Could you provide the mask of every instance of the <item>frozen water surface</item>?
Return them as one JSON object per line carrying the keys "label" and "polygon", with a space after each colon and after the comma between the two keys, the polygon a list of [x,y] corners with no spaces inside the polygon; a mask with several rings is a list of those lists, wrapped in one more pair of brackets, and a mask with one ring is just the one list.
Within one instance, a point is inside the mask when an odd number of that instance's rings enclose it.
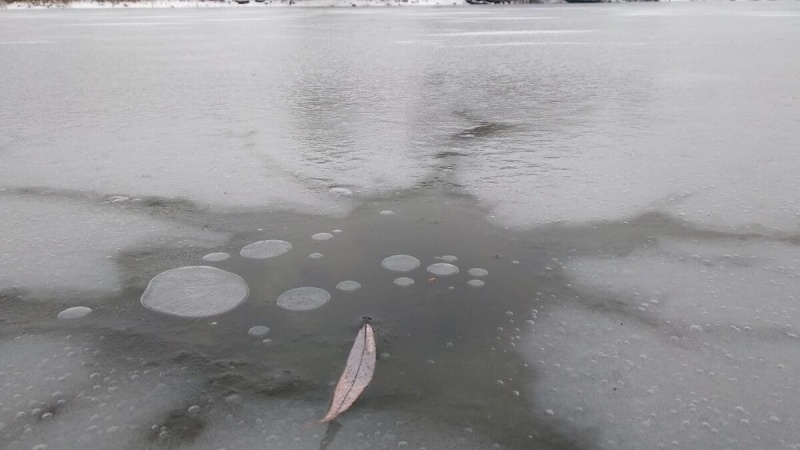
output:
{"label": "frozen water surface", "polygon": [[281,240],[263,240],[249,244],[243,247],[240,252],[243,257],[254,259],[266,259],[280,256],[288,252],[292,249],[291,243]]}
{"label": "frozen water surface", "polygon": [[221,314],[232,310],[238,306],[248,297],[249,291],[248,287],[244,280],[239,276],[223,270],[207,266],[191,266],[168,270],[158,275],[151,280],[141,298],[141,303],[147,308],[160,313],[184,317],[206,317]]}
{"label": "frozen water surface", "polygon": [[408,255],[393,255],[383,259],[381,265],[386,269],[397,272],[408,272],[420,267],[420,261],[415,257]]}
{"label": "frozen water surface", "polygon": [[[798,58],[800,6],[792,2],[706,4],[606,5],[601,8],[396,9],[298,10],[278,9],[62,11],[10,11],[0,15],[0,54],[6,81],[0,84],[0,260],[0,448],[87,448],[462,449],[499,447],[512,449],[791,448],[798,446],[798,260],[800,161],[797,154],[800,83]],[[256,228],[308,247],[269,264],[233,257],[225,279],[246,278],[255,298],[220,319],[181,320],[149,314],[136,302],[153,275],[196,262],[199,255],[257,238]],[[374,382],[337,427],[306,426],[321,417],[363,315],[372,314],[382,353]],[[404,291],[389,284],[395,276],[374,263],[392,253],[411,253],[427,262],[450,250],[492,272],[492,282],[480,289],[456,289],[434,279]],[[297,285],[333,286],[354,272],[371,282],[360,295],[326,306],[324,314],[292,314],[267,301]],[[184,296],[242,294],[243,284],[222,285],[202,278],[172,286]],[[308,261],[312,233],[347,227],[323,261]],[[86,320],[58,321],[58,313],[76,304],[96,305],[108,313]],[[241,331],[266,318],[281,339],[263,346]],[[381,262],[386,270],[411,271],[420,266],[417,258],[397,255]],[[303,309],[327,302],[330,295],[313,291],[286,303]],[[219,311],[217,299],[187,315]],[[390,220],[375,213],[403,210]]]}
{"label": "frozen water surface", "polygon": [[277,299],[277,303],[281,308],[292,311],[304,311],[316,309],[327,303],[330,299],[330,294],[326,291],[322,289],[314,287],[300,287],[282,293]]}

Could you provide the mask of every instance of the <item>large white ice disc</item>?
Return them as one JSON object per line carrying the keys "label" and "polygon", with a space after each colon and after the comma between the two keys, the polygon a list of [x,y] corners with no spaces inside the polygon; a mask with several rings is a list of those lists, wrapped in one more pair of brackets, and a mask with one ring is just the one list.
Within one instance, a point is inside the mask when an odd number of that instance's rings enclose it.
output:
{"label": "large white ice disc", "polygon": [[170,270],[160,273],[151,280],[141,298],[141,303],[148,309],[165,314],[183,317],[205,317],[221,314],[232,310],[241,304],[249,295],[249,288],[241,277],[233,273],[209,266],[189,266]]}

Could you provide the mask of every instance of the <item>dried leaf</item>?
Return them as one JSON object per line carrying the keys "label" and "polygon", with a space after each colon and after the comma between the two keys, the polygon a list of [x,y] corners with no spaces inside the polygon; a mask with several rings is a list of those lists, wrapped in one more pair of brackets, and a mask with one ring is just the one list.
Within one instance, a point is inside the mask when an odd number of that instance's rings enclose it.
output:
{"label": "dried leaf", "polygon": [[371,381],[374,372],[376,360],[376,346],[373,328],[366,322],[359,331],[349,355],[345,369],[340,378],[335,390],[329,411],[320,423],[330,422],[349,408],[361,394]]}

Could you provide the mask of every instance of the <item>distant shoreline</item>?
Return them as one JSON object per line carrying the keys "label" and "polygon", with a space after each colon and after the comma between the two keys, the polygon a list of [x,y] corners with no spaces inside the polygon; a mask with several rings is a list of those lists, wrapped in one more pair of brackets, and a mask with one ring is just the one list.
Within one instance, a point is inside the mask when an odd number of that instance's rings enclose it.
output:
{"label": "distant shoreline", "polygon": [[[261,1],[249,0],[114,0],[107,1],[89,0],[51,0],[15,1],[0,0],[0,10],[57,9],[96,9],[119,8],[223,8],[282,7],[366,7],[441,6],[466,5],[470,3],[466,0],[265,0]],[[508,4],[550,4],[554,3],[565,4],[566,0],[535,0],[523,1],[517,0]],[[610,3],[627,2],[626,0],[604,0],[595,3]]]}
{"label": "distant shoreline", "polygon": [[415,6],[467,5],[466,0],[410,0],[406,1],[396,0],[293,0],[290,5],[290,0],[266,0],[259,2],[252,0],[246,3],[241,3],[234,0],[118,0],[111,1],[77,0],[34,1],[18,1],[6,2],[0,0],[0,9],[16,10],[23,9],[94,9],[117,8],[228,8],[277,7],[356,7]]}

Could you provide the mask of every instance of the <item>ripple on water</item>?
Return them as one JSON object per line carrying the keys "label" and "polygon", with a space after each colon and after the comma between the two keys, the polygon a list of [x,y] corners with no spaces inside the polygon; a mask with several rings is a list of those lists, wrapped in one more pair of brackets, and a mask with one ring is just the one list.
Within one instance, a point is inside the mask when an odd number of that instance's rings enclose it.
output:
{"label": "ripple on water", "polygon": [[237,275],[217,268],[206,266],[189,266],[180,268],[168,270],[157,275],[151,280],[141,298],[141,302],[146,308],[160,313],[184,317],[205,317],[221,314],[232,310],[241,304],[249,295],[249,288],[243,279]]}
{"label": "ripple on water", "polygon": [[80,306],[68,308],[62,311],[57,315],[58,319],[76,319],[84,317],[92,312],[91,308]]}
{"label": "ripple on water", "polygon": [[408,255],[393,255],[383,259],[381,265],[386,269],[397,272],[408,272],[417,268],[420,266],[420,261],[415,257]]}
{"label": "ripple on water", "polygon": [[300,287],[285,292],[278,297],[277,303],[281,308],[292,311],[303,311],[312,310],[320,307],[327,303],[330,299],[330,294],[326,291],[322,289],[314,287]]}
{"label": "ripple on water", "polygon": [[472,279],[467,282],[467,284],[473,287],[482,287],[485,285],[484,281],[477,279]]}
{"label": "ripple on water", "polygon": [[400,287],[408,287],[413,285],[415,281],[411,278],[407,277],[398,277],[400,278],[396,278],[393,282],[394,284]]}
{"label": "ripple on water", "polygon": [[324,241],[333,238],[333,235],[330,233],[324,232],[322,233],[318,233],[311,236],[312,239],[318,241]]}
{"label": "ripple on water", "polygon": [[265,335],[269,333],[270,331],[269,327],[263,326],[254,326],[249,329],[248,332],[249,335],[255,337],[260,337]]}
{"label": "ripple on water", "polygon": [[349,292],[354,291],[360,288],[361,287],[360,283],[359,283],[355,281],[350,280],[346,281],[342,281],[336,285],[336,289],[343,291],[347,291]]}
{"label": "ripple on water", "polygon": [[286,253],[292,249],[292,245],[288,242],[281,240],[262,240],[247,245],[242,248],[240,252],[241,256],[253,259],[265,259],[279,256]]}
{"label": "ripple on water", "polygon": [[471,276],[476,277],[478,278],[483,277],[488,275],[488,271],[486,269],[480,268],[472,268],[468,270],[468,274]]}
{"label": "ripple on water", "polygon": [[427,267],[427,271],[432,274],[441,277],[453,275],[459,272],[459,270],[457,266],[447,263],[436,263]]}
{"label": "ripple on water", "polygon": [[207,262],[218,262],[223,261],[229,259],[230,255],[228,253],[222,252],[213,252],[215,253],[210,253],[205,255],[202,259]]}

